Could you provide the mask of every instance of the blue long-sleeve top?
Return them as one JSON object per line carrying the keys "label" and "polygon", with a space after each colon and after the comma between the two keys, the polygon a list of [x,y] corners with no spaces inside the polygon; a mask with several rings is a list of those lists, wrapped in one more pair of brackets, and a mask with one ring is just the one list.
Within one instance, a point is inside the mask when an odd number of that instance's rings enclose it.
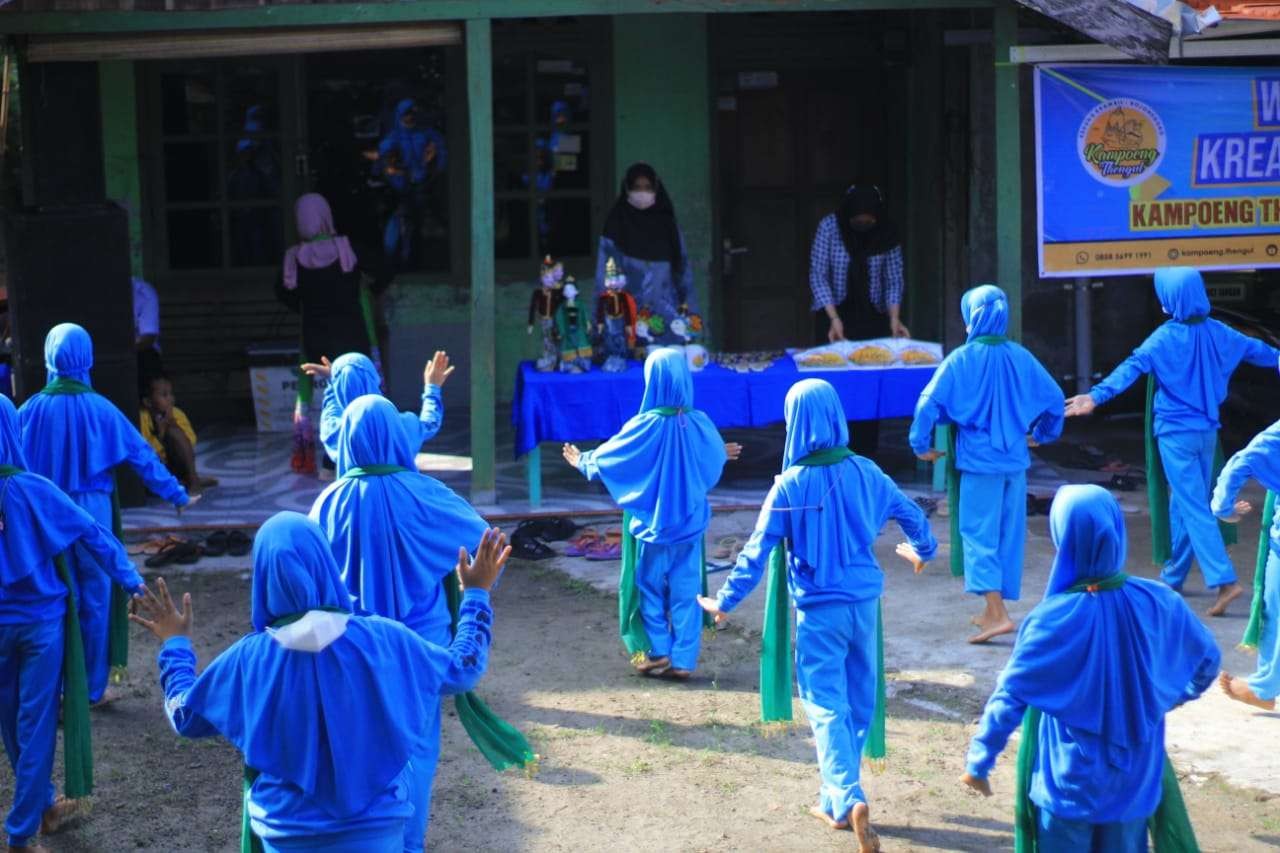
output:
{"label": "blue long-sleeve top", "polygon": [[[1241,489],[1249,479],[1256,479],[1268,490],[1280,493],[1280,422],[1276,422],[1253,438],[1247,446],[1232,456],[1221,470],[1212,498],[1211,509],[1218,518],[1226,518],[1234,514],[1234,503]],[[1269,536],[1272,550],[1280,552],[1280,513],[1276,513]]]}
{"label": "blue long-sleeve top", "polygon": [[[260,773],[250,789],[249,812],[253,832],[268,839],[387,829],[412,815],[408,784],[410,769],[408,765],[362,813],[338,819],[312,800],[300,787],[264,772]],[[418,689],[441,695],[464,693],[474,688],[486,669],[491,636],[492,616],[488,590],[471,589],[464,591],[455,636],[447,648],[413,637],[423,648],[426,665],[413,668]],[[180,636],[166,640],[159,653],[160,680],[165,696],[165,712],[175,732],[183,737],[198,738],[219,735],[219,730],[187,704],[188,695],[197,681],[195,653],[188,637]],[[369,621],[403,628],[379,617],[366,617]],[[293,748],[307,749],[306,744],[293,744]]]}
{"label": "blue long-sleeve top", "polygon": [[[435,437],[443,426],[444,410],[441,386],[425,383],[421,399],[422,403],[420,411],[416,416],[411,412],[400,413],[400,420],[406,436],[406,441],[415,455],[419,452],[423,444]],[[330,459],[336,462],[338,457],[339,436],[344,408],[334,391],[334,384],[330,383],[326,388],[323,397],[320,428],[320,439]]]}
{"label": "blue long-sleeve top", "polygon": [[791,466],[777,478],[767,497],[751,537],[717,597],[721,611],[731,612],[753,591],[763,577],[772,549],[784,539],[788,541],[788,585],[798,609],[833,603],[850,603],[878,597],[883,591],[883,573],[872,550],[876,536],[889,518],[895,520],[923,560],[933,559],[938,546],[923,512],[869,459],[853,457],[829,466]]}
{"label": "blue long-sleeve top", "polygon": [[[1132,752],[1130,768],[1124,771],[1108,764],[1098,736],[1066,725],[1048,715],[1043,715],[1038,734],[1038,749],[1029,795],[1033,803],[1060,818],[1095,823],[1125,822],[1149,817],[1160,804],[1164,756],[1164,722],[1161,718],[1155,735]],[[1013,731],[1021,725],[1027,706],[999,685],[989,700],[967,754],[966,771],[976,778],[986,778]],[[1221,658],[1215,645],[1201,662],[1184,694],[1183,702],[1197,699],[1215,680]]]}
{"label": "blue long-sleeve top", "polygon": [[1170,320],[1160,326],[1101,382],[1091,388],[1090,395],[1099,407],[1126,390],[1145,374],[1155,374],[1156,388],[1153,403],[1153,433],[1158,436],[1178,432],[1216,430],[1220,428],[1219,408],[1226,395],[1229,378],[1241,361],[1261,367],[1276,368],[1280,352],[1262,341],[1247,336],[1212,318],[1192,317],[1193,322]]}

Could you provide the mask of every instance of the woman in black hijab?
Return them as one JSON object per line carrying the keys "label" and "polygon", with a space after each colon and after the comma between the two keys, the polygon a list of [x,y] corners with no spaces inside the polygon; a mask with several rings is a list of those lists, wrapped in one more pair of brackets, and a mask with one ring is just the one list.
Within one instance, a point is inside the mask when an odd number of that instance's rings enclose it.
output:
{"label": "woman in black hijab", "polygon": [[705,334],[694,304],[693,275],[670,197],[653,168],[644,163],[634,163],[626,172],[619,195],[607,217],[599,245],[596,279],[597,296],[603,293],[606,265],[612,258],[627,280],[627,290],[636,301],[640,318],[636,331],[639,344],[684,344]]}

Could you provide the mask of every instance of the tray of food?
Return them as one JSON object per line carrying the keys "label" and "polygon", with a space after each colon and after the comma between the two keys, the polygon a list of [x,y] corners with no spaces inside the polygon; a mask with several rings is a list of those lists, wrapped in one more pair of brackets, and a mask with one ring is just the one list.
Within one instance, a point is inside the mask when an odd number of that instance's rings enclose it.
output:
{"label": "tray of food", "polygon": [[821,372],[857,369],[882,369],[892,367],[935,367],[942,361],[942,345],[937,343],[907,339],[884,338],[864,341],[842,341],[805,350],[788,351],[800,372]]}

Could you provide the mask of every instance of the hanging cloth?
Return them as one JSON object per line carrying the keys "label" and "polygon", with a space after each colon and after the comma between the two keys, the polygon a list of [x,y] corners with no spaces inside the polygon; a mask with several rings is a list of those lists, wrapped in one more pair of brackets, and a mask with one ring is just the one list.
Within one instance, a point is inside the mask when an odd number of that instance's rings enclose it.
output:
{"label": "hanging cloth", "polygon": [[[793,670],[792,631],[790,597],[787,581],[787,560],[785,546],[779,545],[771,553],[769,561],[760,664],[761,722],[792,722]],[[886,759],[886,687],[884,667],[882,606],[877,602],[877,662],[875,707],[869,732],[863,748],[863,756],[875,764]],[[803,466],[830,466],[856,455],[846,447],[834,447],[815,451],[792,463]]]}
{"label": "hanging cloth", "polygon": [[1263,606],[1265,587],[1266,568],[1270,553],[1270,530],[1274,519],[1276,507],[1276,493],[1268,489],[1260,519],[1261,524],[1254,578],[1254,587],[1249,619],[1239,646],[1242,650],[1257,652],[1259,639],[1264,625],[1265,616]]}
{"label": "hanging cloth", "polygon": [[[1158,441],[1153,432],[1153,404],[1156,382],[1153,374],[1149,374],[1147,380],[1144,431],[1148,497],[1152,531],[1152,562],[1156,565],[1164,565],[1171,557],[1171,542],[1168,486],[1159,452]],[[1238,537],[1236,526],[1220,522],[1219,527],[1224,543],[1229,546],[1237,543]],[[1224,466],[1224,456],[1219,438],[1215,451],[1212,475],[1215,480]]]}

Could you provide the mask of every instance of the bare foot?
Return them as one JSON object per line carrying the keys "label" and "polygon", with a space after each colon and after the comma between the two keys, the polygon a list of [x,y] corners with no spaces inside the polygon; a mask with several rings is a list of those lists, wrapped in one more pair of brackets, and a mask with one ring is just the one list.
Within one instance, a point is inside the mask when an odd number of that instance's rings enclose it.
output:
{"label": "bare foot", "polygon": [[1243,588],[1237,583],[1233,583],[1219,587],[1217,599],[1207,612],[1210,617],[1220,617],[1225,615],[1228,605],[1243,594]]}
{"label": "bare foot", "polygon": [[691,670],[687,670],[674,668],[669,668],[661,671],[660,676],[667,679],[678,681],[686,681],[690,679],[693,674]]}
{"label": "bare foot", "polygon": [[976,626],[974,627],[982,628],[984,624],[981,616],[972,616],[969,621],[971,625]]}
{"label": "bare foot", "polygon": [[859,853],[878,853],[881,849],[877,833],[871,828],[869,807],[864,803],[857,803],[850,812],[849,821],[852,825],[858,844]]}
{"label": "bare foot", "polygon": [[829,829],[836,830],[849,830],[849,823],[845,820],[837,821],[818,806],[814,806],[809,809],[810,814],[824,823]]}
{"label": "bare foot", "polygon": [[1011,619],[1006,619],[1002,621],[985,627],[977,634],[969,638],[968,642],[971,644],[985,644],[996,637],[1014,632],[1016,628],[1015,624]]}
{"label": "bare foot", "polygon": [[90,705],[91,709],[100,709],[120,700],[123,695],[117,690],[108,686],[104,691],[100,699]]}
{"label": "bare foot", "polygon": [[1259,698],[1249,687],[1245,680],[1237,677],[1233,677],[1229,672],[1223,671],[1219,676],[1219,684],[1224,693],[1234,700],[1265,710],[1274,711],[1276,706],[1275,700],[1264,700]]}
{"label": "bare foot", "polygon": [[70,799],[61,795],[55,800],[54,804],[45,810],[42,816],[40,830],[41,834],[48,835],[55,834],[65,828],[67,824],[87,813],[89,809],[89,801],[85,799]]}
{"label": "bare foot", "polygon": [[637,671],[644,675],[660,675],[670,668],[670,658],[665,656],[658,658],[647,658],[635,664]]}

